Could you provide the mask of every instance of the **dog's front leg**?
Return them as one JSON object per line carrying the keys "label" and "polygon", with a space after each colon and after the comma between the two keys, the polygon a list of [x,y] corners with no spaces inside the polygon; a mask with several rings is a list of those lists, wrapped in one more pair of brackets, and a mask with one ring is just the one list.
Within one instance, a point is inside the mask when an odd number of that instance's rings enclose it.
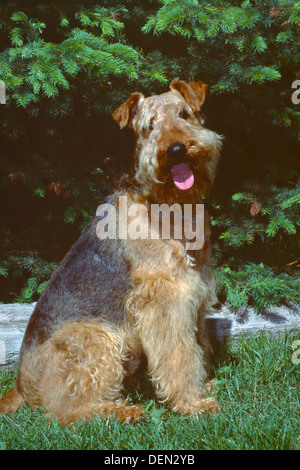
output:
{"label": "dog's front leg", "polygon": [[207,398],[205,387],[206,374],[203,349],[197,342],[196,336],[197,328],[197,319],[199,302],[196,300],[195,287],[192,282],[175,281],[170,279],[164,279],[153,277],[141,280],[134,293],[138,334],[148,361],[149,373],[156,388],[157,395],[161,401],[169,403],[174,411],[178,411],[187,414],[195,414],[209,412],[215,412],[219,410],[218,402],[213,398]]}

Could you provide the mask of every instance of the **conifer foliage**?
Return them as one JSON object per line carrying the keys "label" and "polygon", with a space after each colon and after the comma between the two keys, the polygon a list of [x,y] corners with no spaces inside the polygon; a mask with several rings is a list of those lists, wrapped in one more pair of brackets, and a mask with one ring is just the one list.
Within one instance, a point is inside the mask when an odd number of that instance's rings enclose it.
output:
{"label": "conifer foliage", "polygon": [[[69,31],[66,38],[60,42],[56,43],[44,40],[42,35],[46,26],[44,22],[29,18],[23,11],[16,11],[11,15],[9,36],[11,41],[11,48],[7,49],[3,55],[0,72],[8,90],[13,90],[12,97],[19,106],[27,107],[31,102],[38,102],[41,96],[52,98],[58,96],[59,92],[70,88],[70,79],[83,71],[88,71],[101,81],[106,79],[111,75],[126,75],[133,79],[137,78],[136,68],[138,61],[138,52],[129,46],[119,43],[116,39],[124,25],[114,19],[107,9],[97,6],[87,11],[83,10],[76,12],[74,16],[78,25]],[[62,28],[69,26],[69,20],[61,9],[58,13],[60,17],[59,23]],[[48,6],[40,7],[41,12],[47,10]],[[99,34],[94,34],[90,29],[96,29]],[[114,42],[108,42],[113,38]]]}
{"label": "conifer foliage", "polygon": [[83,0],[79,3],[59,0],[53,2],[8,0],[0,2],[0,78],[6,85],[6,105],[0,105],[1,120],[0,135],[1,240],[0,257],[0,300],[5,302],[14,300],[31,301],[39,296],[53,271],[112,187],[112,181],[130,165],[131,137],[124,131],[121,135],[109,114],[132,92],[139,91],[148,95],[164,91],[172,79],[201,80],[209,84],[209,93],[203,109],[209,127],[224,135],[224,148],[213,192],[209,201],[213,232],[213,249],[220,300],[239,310],[252,303],[259,312],[275,304],[300,302],[299,265],[300,184],[299,151],[300,111],[297,102],[292,101],[292,84],[300,77],[299,42],[300,2],[288,0],[147,0],[101,1]]}
{"label": "conifer foliage", "polygon": [[[218,92],[234,92],[243,84],[261,84],[265,82],[273,82],[281,79],[280,67],[284,62],[287,53],[295,56],[298,52],[297,30],[300,12],[299,2],[277,1],[279,2],[245,0],[241,2],[233,1],[202,2],[195,0],[161,0],[162,5],[155,15],[151,16],[143,28],[146,33],[151,31],[155,34],[169,33],[189,40],[187,47],[190,62],[195,69],[210,73],[213,66],[215,75],[213,91]],[[209,53],[206,52],[209,45]]]}
{"label": "conifer foliage", "polygon": [[298,257],[299,253],[300,199],[300,183],[299,179],[294,188],[279,188],[273,185],[264,188],[256,184],[245,184],[246,192],[233,194],[230,209],[230,219],[226,213],[220,214],[220,206],[218,206],[212,224],[219,232],[218,241],[215,245],[215,256],[217,277],[220,298],[227,301],[231,307],[237,310],[242,309],[251,303],[257,311],[263,311],[268,307],[279,304],[289,305],[300,301],[299,262]]}

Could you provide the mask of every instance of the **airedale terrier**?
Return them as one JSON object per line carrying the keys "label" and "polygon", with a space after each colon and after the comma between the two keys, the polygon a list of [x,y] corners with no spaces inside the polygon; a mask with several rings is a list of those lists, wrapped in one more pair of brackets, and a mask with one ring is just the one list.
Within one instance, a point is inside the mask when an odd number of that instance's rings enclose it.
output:
{"label": "airedale terrier", "polygon": [[[205,240],[201,249],[190,251],[186,248],[186,236],[181,239],[172,236],[136,237],[122,236],[101,238],[97,233],[99,222],[104,220],[103,214],[95,216],[66,256],[45,289],[29,321],[21,348],[16,385],[0,401],[0,413],[10,413],[25,403],[33,407],[40,405],[63,425],[78,419],[89,419],[96,415],[113,416],[121,422],[134,422],[145,418],[145,411],[139,406],[129,406],[122,394],[124,379],[137,370],[142,354],[146,359],[148,372],[160,400],[169,404],[172,410],[196,416],[219,410],[218,402],[205,391],[208,342],[204,331],[203,316],[214,300],[214,285],[210,267],[209,223],[206,213],[204,226]],[[124,175],[106,203],[114,208],[119,222],[124,215],[120,208],[120,197],[126,197],[128,205],[137,204],[146,208],[145,224],[152,204],[171,204],[196,206],[208,194],[214,179],[222,137],[204,127],[199,113],[205,98],[207,86],[201,82],[174,81],[170,86],[172,90],[157,96],[145,97],[139,93],[133,93],[112,115],[121,128],[130,127],[136,133],[135,176]]]}

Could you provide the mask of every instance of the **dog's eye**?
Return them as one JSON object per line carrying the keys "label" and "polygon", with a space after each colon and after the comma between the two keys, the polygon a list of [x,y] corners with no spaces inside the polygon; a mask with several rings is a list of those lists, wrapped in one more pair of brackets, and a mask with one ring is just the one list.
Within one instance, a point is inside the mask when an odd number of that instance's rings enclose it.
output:
{"label": "dog's eye", "polygon": [[142,128],[142,134],[144,138],[148,137],[153,130],[154,128],[154,118],[150,118],[152,119]]}
{"label": "dog's eye", "polygon": [[154,126],[154,118],[151,118],[151,119],[147,128],[149,132],[150,131],[151,132],[153,130]]}
{"label": "dog's eye", "polygon": [[189,114],[184,110],[181,110],[179,113],[179,117],[182,119],[187,120],[189,118]]}

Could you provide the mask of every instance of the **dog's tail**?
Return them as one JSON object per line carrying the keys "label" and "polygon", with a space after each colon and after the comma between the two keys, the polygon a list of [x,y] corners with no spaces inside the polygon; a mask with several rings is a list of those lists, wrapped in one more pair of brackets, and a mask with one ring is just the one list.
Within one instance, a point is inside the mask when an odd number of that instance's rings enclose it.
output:
{"label": "dog's tail", "polygon": [[16,387],[12,387],[0,400],[0,413],[5,414],[9,414],[17,410],[22,405],[23,399],[22,395],[18,392]]}

